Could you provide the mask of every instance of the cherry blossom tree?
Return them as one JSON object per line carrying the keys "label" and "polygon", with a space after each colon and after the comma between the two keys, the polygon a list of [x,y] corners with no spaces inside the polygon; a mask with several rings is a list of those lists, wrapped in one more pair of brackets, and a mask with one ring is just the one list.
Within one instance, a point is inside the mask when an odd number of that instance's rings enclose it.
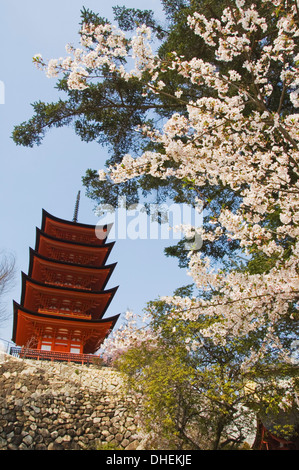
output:
{"label": "cherry blossom tree", "polygon": [[[180,326],[186,349],[191,352],[203,348],[206,341],[218,348],[240,341],[244,345],[239,360],[239,372],[245,374],[262,365],[279,364],[290,372],[297,364],[290,346],[298,335],[298,301],[299,167],[299,113],[298,47],[299,27],[298,1],[292,0],[261,0],[255,4],[244,0],[231,0],[220,17],[208,19],[198,11],[188,18],[189,27],[207,43],[217,60],[213,63],[197,57],[187,59],[174,52],[162,58],[151,49],[151,30],[144,25],[137,28],[135,36],[131,39],[111,25],[82,25],[80,48],[68,47],[68,57],[46,63],[38,55],[34,61],[51,76],[66,74],[68,87],[75,90],[85,89],[101,78],[104,69],[129,81],[133,78],[142,82],[144,95],[153,94],[170,95],[184,106],[184,112],[173,114],[160,129],[144,126],[135,130],[159,146],[160,151],[147,151],[136,158],[128,154],[123,156],[121,163],[99,171],[99,178],[119,183],[148,174],[163,181],[172,178],[191,185],[199,191],[198,206],[205,206],[208,202],[200,200],[200,189],[206,186],[227,188],[240,199],[238,207],[233,209],[227,204],[203,227],[181,227],[182,232],[199,234],[205,243],[216,243],[220,237],[239,242],[239,252],[246,257],[246,266],[228,270],[213,265],[210,259],[199,251],[189,252],[189,274],[203,296],[171,296],[160,299],[167,308],[167,318],[173,321],[173,329]],[[149,343],[152,348],[159,337],[159,329],[153,328],[154,308],[148,328],[131,323],[118,332],[105,344],[106,352],[114,353],[129,350],[132,345]],[[162,77],[169,70],[183,78],[182,85],[172,95]],[[182,326],[187,322],[200,323],[200,332],[186,337]],[[197,99],[184,101],[184,83],[197,90]],[[286,380],[288,392],[291,384]]]}

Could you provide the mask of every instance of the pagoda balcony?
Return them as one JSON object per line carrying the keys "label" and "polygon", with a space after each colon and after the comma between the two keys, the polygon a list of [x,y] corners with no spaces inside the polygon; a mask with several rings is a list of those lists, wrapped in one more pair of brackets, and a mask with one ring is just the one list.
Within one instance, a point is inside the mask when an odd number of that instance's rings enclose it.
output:
{"label": "pagoda balcony", "polygon": [[79,311],[75,311],[59,309],[51,308],[53,309],[47,308],[41,308],[37,309],[38,313],[46,314],[59,315],[67,316],[91,320],[92,318],[91,314],[85,314]]}
{"label": "pagoda balcony", "polygon": [[99,359],[99,356],[91,354],[87,354],[73,353],[54,351],[50,351],[38,349],[34,349],[23,347],[10,347],[10,354],[15,357],[18,357],[24,359],[47,360],[47,361],[72,362],[90,365],[95,361],[93,360]]}
{"label": "pagoda balcony", "polygon": [[86,287],[85,285],[79,284],[75,284],[64,282],[51,281],[53,280],[49,281],[45,281],[44,284],[47,285],[52,286],[56,286],[70,288],[75,289],[84,290],[92,292],[92,291],[91,287]]}

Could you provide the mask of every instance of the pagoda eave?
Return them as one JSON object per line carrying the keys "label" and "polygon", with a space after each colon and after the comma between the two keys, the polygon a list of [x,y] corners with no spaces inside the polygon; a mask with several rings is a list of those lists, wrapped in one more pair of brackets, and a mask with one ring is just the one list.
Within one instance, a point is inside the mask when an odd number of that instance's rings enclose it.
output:
{"label": "pagoda eave", "polygon": [[[117,262],[109,264],[109,265],[98,266],[81,264],[77,263],[71,263],[47,257],[39,253],[37,250],[30,247],[29,250],[29,257],[30,255],[29,263],[29,267],[28,274],[31,275],[32,266],[33,258],[36,257],[43,260],[51,262],[51,263],[60,264],[74,268],[78,267],[79,268],[84,268],[84,270],[89,270],[87,269],[98,271],[104,270],[108,269],[112,271],[114,270],[117,264]],[[110,244],[106,244],[105,246],[109,245]]]}
{"label": "pagoda eave", "polygon": [[[119,314],[105,319],[93,320],[87,320],[87,319],[67,317],[62,315],[50,315],[37,313],[25,308],[14,301],[13,303],[14,309],[14,320],[12,341],[22,346],[26,346],[26,345],[34,334],[34,329],[43,327],[52,328],[62,327],[75,330],[79,328],[82,331],[89,334],[89,342],[93,341],[94,344],[100,344],[108,335],[114,327],[119,317]],[[91,352],[85,352],[94,354],[95,351]]]}
{"label": "pagoda eave", "polygon": [[[63,219],[53,215],[44,209],[42,209],[42,221],[41,226],[43,229],[45,228],[46,220],[49,219],[62,224],[71,226],[73,228],[81,227],[87,229],[94,230],[95,226],[96,225],[90,224],[86,224]],[[101,227],[104,227],[111,228],[113,224],[112,223],[110,224],[106,224]]]}
{"label": "pagoda eave", "polygon": [[102,294],[107,294],[112,293],[114,294],[117,290],[119,286],[114,287],[109,289],[98,291],[89,292],[84,289],[79,289],[72,287],[63,286],[47,284],[46,287],[44,283],[37,281],[33,279],[23,272],[21,272],[22,278],[22,282],[23,280],[22,286],[21,303],[23,303],[24,299],[24,295],[26,290],[26,286],[27,282],[29,282],[37,286],[41,286],[39,287],[44,288],[49,291],[49,289],[62,290],[71,294],[78,293],[86,294],[89,296],[98,296]]}
{"label": "pagoda eave", "polygon": [[[42,255],[30,247],[29,258],[28,276],[35,280],[42,278],[41,272],[43,268],[47,268],[53,272],[64,272],[68,274],[82,275],[90,279],[90,283],[94,286],[93,290],[99,291],[104,290],[115,268],[117,263],[101,266],[88,266],[80,264],[66,262],[59,260],[54,260],[48,257]],[[43,282],[48,282],[44,274]]]}
{"label": "pagoda eave", "polygon": [[84,299],[90,303],[89,310],[93,319],[100,318],[104,315],[114,296],[119,286],[97,292],[93,292],[83,289],[78,289],[70,287],[46,284],[46,285],[31,278],[22,271],[22,280],[21,303],[25,308],[29,308],[29,310],[35,310],[34,305],[34,292],[48,297],[55,296],[60,297],[66,300],[78,301],[82,300],[84,303]]}
{"label": "pagoda eave", "polygon": [[[41,255],[68,262],[73,262],[76,264],[82,264],[100,266],[105,264],[115,243],[115,241],[98,245],[92,245],[84,243],[80,243],[55,237],[52,236],[42,231],[38,228],[36,228],[36,238],[35,251],[39,252]],[[61,250],[66,253],[61,259],[61,253],[56,257],[54,253],[57,250],[61,252]],[[81,257],[85,258],[84,263],[77,261]],[[50,251],[51,255],[48,255]]]}
{"label": "pagoda eave", "polygon": [[58,242],[69,244],[74,248],[79,247],[85,247],[89,249],[90,250],[101,250],[104,248],[109,247],[113,247],[115,243],[115,241],[98,245],[91,245],[87,243],[78,242],[61,238],[58,238],[51,235],[37,227],[36,228],[36,241],[35,250],[38,251],[38,249],[40,241],[40,237],[42,236],[48,239],[53,241]]}
{"label": "pagoda eave", "polygon": [[[113,223],[102,225],[93,225],[81,223],[68,220],[62,219],[51,214],[43,209],[42,214],[41,230],[46,232],[54,234],[58,230],[69,231],[73,234],[85,236],[89,239],[89,243],[93,245],[100,245],[104,243],[108,236],[111,230]],[[96,232],[101,233],[101,238],[96,236]]]}

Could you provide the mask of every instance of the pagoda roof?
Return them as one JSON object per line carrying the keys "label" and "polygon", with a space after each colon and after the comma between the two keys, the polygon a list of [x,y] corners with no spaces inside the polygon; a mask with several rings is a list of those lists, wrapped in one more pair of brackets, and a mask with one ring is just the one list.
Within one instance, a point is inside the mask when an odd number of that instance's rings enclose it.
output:
{"label": "pagoda roof", "polygon": [[98,349],[103,341],[114,327],[120,315],[118,314],[107,319],[89,320],[77,318],[67,317],[63,315],[50,315],[34,312],[20,305],[14,301],[13,303],[14,317],[12,341],[21,346],[25,346],[27,342],[30,338],[30,334],[33,329],[33,325],[57,326],[59,324],[71,328],[88,331],[92,334],[85,348],[85,353],[92,354]]}
{"label": "pagoda roof", "polygon": [[[113,224],[98,225],[86,224],[63,219],[55,216],[43,209],[42,212],[41,230],[50,235],[55,235],[55,232],[60,230],[65,231],[74,236],[79,235],[86,235],[89,244],[99,245],[103,244],[108,236]],[[96,232],[102,232],[101,239],[96,236]]]}
{"label": "pagoda roof", "polygon": [[33,274],[36,263],[46,266],[53,267],[53,269],[60,271],[64,270],[64,271],[72,273],[83,273],[88,276],[92,275],[99,280],[101,286],[99,290],[103,290],[107,284],[109,280],[111,275],[115,268],[117,264],[116,262],[108,265],[95,266],[89,265],[85,265],[67,262],[47,257],[41,254],[37,251],[29,247],[29,261],[28,276],[33,279],[38,280]]}
{"label": "pagoda roof", "polygon": [[[35,299],[35,293],[50,297],[52,295],[65,301],[76,302],[85,302],[88,306],[88,311],[92,319],[102,318],[113,298],[119,286],[113,288],[96,292],[83,289],[78,289],[70,287],[47,284],[42,283],[29,277],[29,276],[22,272],[22,282],[21,305],[33,311],[38,308],[42,309],[43,308],[40,304],[40,300],[38,298],[37,305]],[[67,313],[60,313],[63,315],[67,315]]]}
{"label": "pagoda roof", "polygon": [[[35,251],[47,256],[46,254],[41,252],[41,247],[42,241],[50,246],[73,252],[75,254],[79,253],[94,254],[98,257],[98,261],[94,264],[100,266],[105,263],[115,243],[115,241],[108,243],[104,243],[100,245],[92,245],[84,243],[79,243],[69,240],[59,239],[44,232],[40,229],[36,227],[36,236]],[[99,255],[102,251],[102,256],[100,259]]]}

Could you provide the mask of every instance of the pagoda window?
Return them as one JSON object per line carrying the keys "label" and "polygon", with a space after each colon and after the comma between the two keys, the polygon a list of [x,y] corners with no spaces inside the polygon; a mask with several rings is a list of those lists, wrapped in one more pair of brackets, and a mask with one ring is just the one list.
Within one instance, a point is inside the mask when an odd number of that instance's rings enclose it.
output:
{"label": "pagoda window", "polygon": [[48,334],[44,334],[42,338],[40,348],[41,350],[50,351],[52,347],[52,335]]}
{"label": "pagoda window", "polygon": [[62,303],[61,308],[62,310],[66,311],[70,311],[70,301],[66,300],[65,299]]}
{"label": "pagoda window", "polygon": [[52,298],[52,300],[51,298],[49,302],[49,306],[48,308],[56,310],[54,309],[57,309],[57,298]]}
{"label": "pagoda window", "polygon": [[68,330],[64,328],[59,328],[57,334],[62,335],[66,335],[68,332]]}
{"label": "pagoda window", "polygon": [[80,302],[76,302],[74,306],[73,311],[77,313],[80,312],[82,312],[82,303]]}
{"label": "pagoda window", "polygon": [[72,275],[67,275],[65,280],[65,284],[67,285],[71,285],[72,286],[74,282],[73,277]]}
{"label": "pagoda window", "polygon": [[55,350],[58,351],[66,351],[67,349],[67,342],[55,342]]}
{"label": "pagoda window", "polygon": [[46,299],[44,301],[44,306],[49,309],[52,310],[58,309],[57,308],[57,303],[58,299],[54,297],[50,297],[52,298]]}
{"label": "pagoda window", "polygon": [[60,273],[56,273],[51,270],[45,270],[45,282],[47,283],[54,284],[52,283],[57,284],[61,283],[61,275]]}
{"label": "pagoda window", "polygon": [[74,282],[76,286],[76,287],[81,288],[85,288],[84,281],[82,277],[81,276],[77,278],[75,282],[74,280]]}
{"label": "pagoda window", "polygon": [[68,331],[65,329],[59,329],[56,336],[55,340],[55,344],[54,346],[55,350],[62,351],[66,351],[68,348]]}
{"label": "pagoda window", "polygon": [[56,273],[53,273],[52,278],[55,284],[62,284],[63,280],[62,282],[62,277],[60,273],[54,274]]}

